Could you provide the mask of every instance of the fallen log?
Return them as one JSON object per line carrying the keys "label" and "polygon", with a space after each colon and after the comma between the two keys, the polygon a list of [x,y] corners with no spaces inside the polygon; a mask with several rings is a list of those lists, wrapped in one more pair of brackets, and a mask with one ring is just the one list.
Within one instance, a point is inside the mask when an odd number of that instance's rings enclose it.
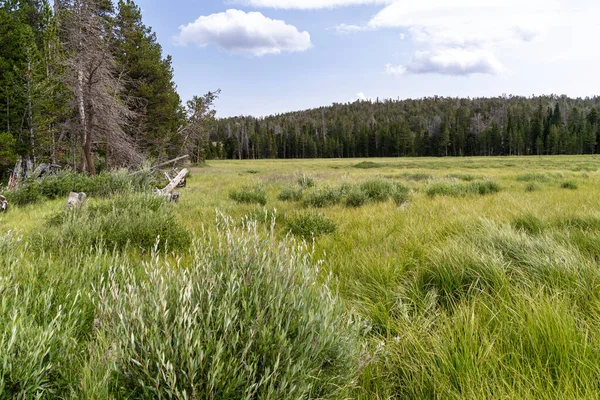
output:
{"label": "fallen log", "polygon": [[162,196],[166,197],[170,201],[178,202],[180,194],[177,192],[172,192],[185,178],[189,171],[185,168],[179,172],[175,178],[171,179],[170,183],[166,187],[162,189],[156,188],[154,192],[155,196]]}

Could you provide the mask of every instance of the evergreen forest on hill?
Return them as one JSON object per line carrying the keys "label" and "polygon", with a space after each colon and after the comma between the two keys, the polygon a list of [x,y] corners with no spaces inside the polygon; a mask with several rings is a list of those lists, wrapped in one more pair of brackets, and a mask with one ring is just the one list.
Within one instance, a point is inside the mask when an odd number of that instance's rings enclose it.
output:
{"label": "evergreen forest on hill", "polygon": [[332,158],[422,156],[472,156],[594,154],[600,152],[600,97],[577,99],[562,96],[522,97],[504,96],[495,98],[451,98],[437,97],[409,100],[359,101],[259,118],[241,116],[233,118],[220,119],[211,139],[223,143],[225,156],[232,159],[289,158]]}

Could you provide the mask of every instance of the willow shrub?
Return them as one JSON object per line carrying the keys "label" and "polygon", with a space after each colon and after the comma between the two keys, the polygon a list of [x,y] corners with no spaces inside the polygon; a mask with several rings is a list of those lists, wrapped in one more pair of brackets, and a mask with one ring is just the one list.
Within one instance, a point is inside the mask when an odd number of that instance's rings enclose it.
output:
{"label": "willow shrub", "polygon": [[305,245],[289,241],[278,242],[271,231],[265,235],[257,231],[256,224],[249,222],[238,228],[226,218],[218,223],[216,239],[205,236],[194,246],[194,257],[189,266],[174,267],[155,258],[145,266],[145,275],[123,268],[113,268],[96,292],[99,329],[105,333],[106,341],[114,344],[111,350],[111,363],[114,367],[110,384],[115,395],[127,398],[173,398],[272,399],[337,398],[345,396],[356,377],[360,353],[358,325],[343,309],[328,288],[319,282],[317,269],[312,254]]}

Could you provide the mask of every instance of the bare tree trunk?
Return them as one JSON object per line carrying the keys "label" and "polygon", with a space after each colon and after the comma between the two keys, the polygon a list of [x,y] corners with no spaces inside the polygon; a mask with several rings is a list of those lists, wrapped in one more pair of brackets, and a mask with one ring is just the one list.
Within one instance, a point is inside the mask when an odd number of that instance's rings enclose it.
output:
{"label": "bare tree trunk", "polygon": [[28,117],[28,121],[30,138],[30,142],[31,154],[34,164],[36,163],[35,146],[35,139],[33,121],[33,115],[31,95],[31,86],[32,70],[31,61],[28,61],[27,78],[27,99]]}

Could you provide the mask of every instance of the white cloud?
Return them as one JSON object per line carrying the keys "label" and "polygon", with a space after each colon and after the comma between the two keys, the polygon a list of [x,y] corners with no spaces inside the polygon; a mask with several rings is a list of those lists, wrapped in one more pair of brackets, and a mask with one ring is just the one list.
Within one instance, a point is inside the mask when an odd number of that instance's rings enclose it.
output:
{"label": "white cloud", "polygon": [[392,0],[365,24],[361,25],[342,24],[336,28],[340,32],[349,33],[364,30],[397,29],[401,31],[401,38],[409,39],[417,49],[411,61],[399,66],[387,65],[386,70],[389,74],[398,75],[409,73],[437,73],[453,75],[465,75],[475,73],[495,74],[503,70],[502,64],[498,59],[498,55],[539,40],[565,19],[564,10],[573,3],[564,0]]}
{"label": "white cloud", "polygon": [[310,10],[342,7],[347,6],[353,6],[369,4],[390,4],[395,0],[231,0],[228,2],[259,8],[295,9]]}
{"label": "white cloud", "polygon": [[243,53],[258,56],[269,54],[278,54],[282,52],[295,52],[306,51],[312,47],[310,35],[307,31],[301,32],[294,26],[287,24],[283,21],[268,18],[259,12],[247,12],[231,9],[224,12],[200,17],[195,21],[184,26],[180,26],[180,34],[174,38],[178,44],[185,45],[192,43],[202,47],[213,44],[233,53]]}
{"label": "white cloud", "polygon": [[372,101],[372,98],[371,98],[367,96],[362,92],[359,92],[357,95],[356,99],[360,101]]}
{"label": "white cloud", "polygon": [[410,62],[405,66],[393,66],[389,64],[386,67],[386,72],[392,75],[419,74],[434,73],[448,75],[461,76],[475,74],[495,74],[505,69],[502,65],[491,52],[483,50],[448,49],[437,51],[420,51],[416,52]]}
{"label": "white cloud", "polygon": [[402,75],[406,74],[407,71],[406,67],[405,67],[401,65],[395,66],[391,64],[387,64],[386,67],[386,73],[390,75]]}

